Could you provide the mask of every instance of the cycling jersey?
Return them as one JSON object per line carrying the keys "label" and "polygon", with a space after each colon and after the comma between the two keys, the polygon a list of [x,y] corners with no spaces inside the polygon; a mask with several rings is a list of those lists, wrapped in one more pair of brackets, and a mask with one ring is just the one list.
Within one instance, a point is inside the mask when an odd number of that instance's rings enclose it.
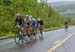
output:
{"label": "cycling jersey", "polygon": [[40,24],[42,27],[43,25],[43,20],[39,20],[41,21],[37,21],[39,25]]}
{"label": "cycling jersey", "polygon": [[26,26],[29,26],[31,23],[30,19],[26,19],[25,17],[24,22]]}
{"label": "cycling jersey", "polygon": [[23,26],[24,22],[24,20],[22,18],[18,19],[16,18],[15,22],[15,26],[18,25]]}
{"label": "cycling jersey", "polygon": [[32,26],[34,29],[37,25],[37,22],[36,21],[32,21]]}

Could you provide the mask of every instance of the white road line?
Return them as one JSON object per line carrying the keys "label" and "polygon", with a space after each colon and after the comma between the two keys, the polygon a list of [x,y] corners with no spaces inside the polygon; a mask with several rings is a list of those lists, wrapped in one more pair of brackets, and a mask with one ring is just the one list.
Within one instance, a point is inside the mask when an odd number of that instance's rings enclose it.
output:
{"label": "white road line", "polygon": [[0,43],[0,46],[2,44],[6,44],[14,41],[15,40],[11,40],[9,41],[5,41],[7,42]]}

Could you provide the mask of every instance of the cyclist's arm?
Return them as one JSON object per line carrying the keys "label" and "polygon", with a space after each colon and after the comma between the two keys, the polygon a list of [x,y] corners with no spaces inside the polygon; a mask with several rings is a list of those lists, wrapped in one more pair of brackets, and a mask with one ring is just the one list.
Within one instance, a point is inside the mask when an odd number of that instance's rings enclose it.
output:
{"label": "cyclist's arm", "polygon": [[17,25],[17,20],[15,20],[14,27]]}

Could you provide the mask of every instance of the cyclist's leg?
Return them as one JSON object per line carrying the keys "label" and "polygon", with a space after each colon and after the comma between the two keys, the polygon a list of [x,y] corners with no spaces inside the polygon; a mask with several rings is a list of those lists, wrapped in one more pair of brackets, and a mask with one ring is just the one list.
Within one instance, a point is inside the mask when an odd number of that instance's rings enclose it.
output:
{"label": "cyclist's leg", "polygon": [[66,23],[65,28],[66,32],[67,31],[68,25]]}
{"label": "cyclist's leg", "polygon": [[40,25],[40,30],[39,28],[40,34],[40,38],[43,39],[43,27],[44,26]]}
{"label": "cyclist's leg", "polygon": [[27,24],[27,26],[26,30],[27,28],[26,33],[29,38],[30,37],[29,32],[29,26]]}
{"label": "cyclist's leg", "polygon": [[66,25],[66,32],[68,29],[68,25]]}
{"label": "cyclist's leg", "polygon": [[30,36],[31,28],[30,21],[27,25],[27,34],[29,38]]}
{"label": "cyclist's leg", "polygon": [[21,33],[20,35],[21,30],[19,25],[17,28],[17,34],[15,38],[15,42],[18,44],[21,42],[22,38]]}
{"label": "cyclist's leg", "polygon": [[43,28],[42,24],[41,26],[40,24],[40,34],[42,34]]}
{"label": "cyclist's leg", "polygon": [[35,34],[35,27],[31,28],[33,29],[32,31],[33,37]]}

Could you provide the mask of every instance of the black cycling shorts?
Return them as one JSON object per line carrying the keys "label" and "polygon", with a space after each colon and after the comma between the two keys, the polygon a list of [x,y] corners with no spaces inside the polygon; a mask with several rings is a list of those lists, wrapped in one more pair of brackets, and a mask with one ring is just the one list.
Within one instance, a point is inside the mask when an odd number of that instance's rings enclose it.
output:
{"label": "black cycling shorts", "polygon": [[29,27],[30,23],[30,22],[28,22],[27,24]]}

